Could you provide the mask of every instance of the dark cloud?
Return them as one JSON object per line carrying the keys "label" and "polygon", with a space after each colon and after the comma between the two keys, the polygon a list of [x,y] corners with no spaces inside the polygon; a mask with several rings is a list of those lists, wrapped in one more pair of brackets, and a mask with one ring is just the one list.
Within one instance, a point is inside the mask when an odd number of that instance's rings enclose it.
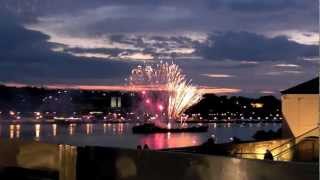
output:
{"label": "dark cloud", "polygon": [[247,11],[251,12],[252,11],[256,12],[257,11],[272,11],[283,10],[289,8],[295,8],[304,3],[299,3],[299,0],[258,0],[260,1],[252,0],[234,0],[227,3],[229,7],[231,7],[232,10]]}
{"label": "dark cloud", "polygon": [[195,42],[191,39],[186,37],[180,36],[154,36],[130,35],[130,36],[123,34],[114,34],[109,36],[108,36],[111,46],[116,44],[120,47],[123,46],[123,48],[109,47],[111,48],[70,48],[66,46],[62,46],[65,52],[72,54],[82,54],[86,53],[93,54],[107,55],[115,59],[121,59],[121,56],[139,53],[152,55],[156,59],[165,56],[171,56],[178,57],[186,55],[190,55],[193,53],[187,53],[176,51],[174,51],[180,48],[183,49],[191,49]]}
{"label": "dark cloud", "polygon": [[305,45],[297,43],[293,41],[288,40],[288,38],[284,36],[280,36],[273,38],[268,38],[264,36],[252,33],[246,32],[228,32],[226,33],[217,33],[209,37],[207,44],[201,44],[197,46],[197,53],[207,58],[215,60],[222,60],[226,59],[239,60],[256,60],[260,61],[281,60],[285,60],[296,59],[302,57],[312,57],[318,55],[318,51],[317,46],[313,45]]}
{"label": "dark cloud", "polygon": [[90,49],[76,48],[65,48],[65,50],[63,51],[70,53],[90,53],[105,54],[110,55],[112,57],[116,57],[118,56],[125,51],[132,53],[137,51],[129,50],[125,50],[117,48],[108,48],[110,49],[104,48],[94,48]]}
{"label": "dark cloud", "polygon": [[[63,53],[54,52],[50,49],[56,45],[47,42],[48,36],[36,31],[28,30],[13,22],[4,24],[0,23],[0,75],[0,81],[5,82],[20,82],[34,84],[51,82],[52,83],[83,83],[81,82],[90,83],[124,83],[124,78],[128,75],[131,64],[125,62],[105,61],[100,61],[92,59],[82,58],[76,57]],[[113,82],[115,80],[122,81],[120,82]]]}
{"label": "dark cloud", "polygon": [[[137,52],[159,57],[165,54],[179,57],[179,53],[171,51],[180,48],[196,48],[196,54],[190,54],[190,58],[183,54],[174,61],[181,65],[188,77],[193,78],[196,84],[218,86],[235,87],[256,92],[264,89],[277,91],[281,88],[287,87],[287,82],[297,82],[312,78],[318,70],[312,62],[300,60],[304,57],[312,57],[318,55],[316,47],[301,44],[288,40],[295,38],[282,36],[271,38],[277,35],[290,35],[289,31],[297,32],[299,38],[301,34],[306,35],[301,39],[312,38],[318,29],[318,2],[314,0],[166,0],[49,0],[0,0],[0,81],[7,82],[11,81],[34,84],[63,83],[88,84],[122,84],[131,67],[137,63],[115,59],[122,55],[131,55]],[[294,76],[290,74],[282,74],[278,76],[266,76],[261,74],[275,71],[273,65],[277,63],[290,63],[299,64],[301,73]],[[236,76],[232,80],[205,78],[199,74],[228,74]],[[113,59],[105,59],[76,57],[71,54],[85,54],[87,53],[109,55]],[[208,42],[203,43],[183,34],[190,32],[198,35],[209,34]],[[100,38],[112,43],[105,46],[95,46],[94,41],[89,40]],[[63,47],[65,52],[52,52],[53,47]],[[67,44],[71,38],[80,39],[79,43]],[[31,25],[37,27],[41,32],[25,29]],[[213,30],[223,32],[210,35]],[[47,42],[56,38],[56,44]],[[121,44],[130,48],[119,46],[114,44]],[[197,58],[191,60],[192,55]],[[204,58],[199,60],[198,55]]]}
{"label": "dark cloud", "polygon": [[317,0],[303,0],[307,2],[303,2],[298,0],[262,0],[258,1],[254,0],[186,0],[188,1],[180,0],[147,0],[149,1],[141,0],[119,0],[115,1],[111,0],[93,0],[89,1],[85,0],[54,0],[56,1],[48,0],[30,0],[26,1],[16,0],[0,0],[3,9],[14,11],[18,11],[19,7],[21,12],[43,12],[41,13],[50,12],[60,12],[81,9],[87,9],[97,7],[104,5],[116,5],[139,6],[184,6],[195,7],[202,6],[206,7],[210,9],[215,9],[222,6],[232,7],[233,9],[242,10],[262,10],[269,9],[267,10],[282,9],[292,7],[309,3],[313,3]]}
{"label": "dark cloud", "polygon": [[[120,0],[118,1],[106,0],[28,0],[24,1],[20,0],[0,0],[0,11],[6,11],[16,15],[22,18],[35,21],[37,17],[45,16],[66,15],[70,15],[75,18],[88,10],[100,12],[99,16],[105,17],[96,22],[92,22],[88,24],[89,28],[83,27],[87,32],[94,34],[106,32],[144,32],[149,30],[156,31],[169,31],[198,30],[207,31],[218,28],[232,30],[236,28],[241,28],[241,30],[255,30],[266,31],[274,29],[282,30],[288,28],[295,28],[306,29],[315,31],[317,29],[318,3],[316,0],[189,0],[185,1],[179,0],[152,0],[148,1],[142,0]],[[110,14],[121,14],[119,18],[115,17],[111,17],[109,13],[111,8],[117,8]],[[172,14],[171,19],[163,19],[165,20],[153,19],[156,17],[165,17]],[[185,17],[181,17],[185,13],[191,16]],[[107,9],[105,13],[103,7]],[[91,16],[93,20],[96,18]]]}
{"label": "dark cloud", "polygon": [[2,16],[1,20],[4,20],[0,24],[0,34],[1,38],[0,45],[1,52],[0,57],[3,60],[10,59],[20,61],[18,58],[27,58],[31,56],[32,59],[37,59],[37,55],[43,54],[47,55],[49,46],[46,42],[49,38],[49,36],[43,34],[35,31],[30,31],[24,28],[20,25],[14,21],[7,21],[6,19],[11,17],[6,17]]}

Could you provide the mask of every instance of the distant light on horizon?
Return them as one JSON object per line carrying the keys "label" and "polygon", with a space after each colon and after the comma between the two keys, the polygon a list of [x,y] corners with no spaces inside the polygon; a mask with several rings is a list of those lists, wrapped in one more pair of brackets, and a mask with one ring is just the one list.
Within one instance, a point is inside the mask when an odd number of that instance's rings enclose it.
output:
{"label": "distant light on horizon", "polygon": [[292,64],[276,64],[272,66],[277,67],[288,67],[295,68],[300,67],[300,65]]}
{"label": "distant light on horizon", "polygon": [[[114,91],[133,92],[143,92],[141,93],[148,91],[167,91],[167,89],[158,85],[157,86],[147,85],[84,85],[64,84],[42,85],[31,85],[20,83],[3,83],[3,85],[5,85],[9,87],[16,87],[20,88],[27,87],[33,87],[53,89],[60,89],[81,90],[91,90],[110,91]],[[240,92],[243,90],[236,88],[221,87],[205,86],[197,86],[199,87],[197,88],[205,94],[231,94]]]}
{"label": "distant light on horizon", "polygon": [[270,91],[266,90],[264,91],[259,91],[263,94],[275,94],[275,92],[274,91]]}
{"label": "distant light on horizon", "polygon": [[234,75],[224,74],[202,74],[200,75],[212,78],[227,78],[236,77]]}

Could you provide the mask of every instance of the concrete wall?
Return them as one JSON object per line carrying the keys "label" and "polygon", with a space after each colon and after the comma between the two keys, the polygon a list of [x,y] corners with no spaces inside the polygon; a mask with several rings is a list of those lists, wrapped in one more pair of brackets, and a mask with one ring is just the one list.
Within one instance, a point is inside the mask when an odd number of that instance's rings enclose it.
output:
{"label": "concrete wall", "polygon": [[59,180],[71,180],[106,179],[129,180],[175,180],[179,179],[188,180],[231,180],[254,180],[258,179],[269,180],[281,179],[282,180],[315,180],[319,178],[318,163],[304,163],[269,161],[254,160],[226,157],[183,153],[163,152],[157,151],[120,149],[114,148],[84,147],[76,147],[65,145],[46,144],[34,142],[10,141],[0,141],[0,167],[20,167],[28,169],[35,169],[59,171]]}
{"label": "concrete wall", "polygon": [[243,159],[219,156],[212,156],[195,154],[149,151],[141,150],[143,151],[109,148],[105,148],[90,147],[86,148],[78,148],[77,173],[78,180],[97,179],[139,180],[175,180],[179,179],[188,180],[271,180],[279,179],[284,180],[314,180],[319,179],[318,164],[314,163],[302,163],[271,161],[267,161]]}
{"label": "concrete wall", "polygon": [[71,180],[75,179],[76,157],[76,148],[68,145],[64,145],[48,144],[28,141],[0,140],[0,168],[9,167],[18,167],[28,169],[38,170],[59,171],[59,180]]}
{"label": "concrete wall", "polygon": [[[320,103],[318,94],[290,94],[286,95],[282,95],[282,110],[285,122],[284,124],[287,124],[288,127],[294,136],[296,137],[312,129],[317,127],[319,122],[319,103]],[[285,125],[284,128],[284,132],[288,132],[288,128],[287,130]]]}

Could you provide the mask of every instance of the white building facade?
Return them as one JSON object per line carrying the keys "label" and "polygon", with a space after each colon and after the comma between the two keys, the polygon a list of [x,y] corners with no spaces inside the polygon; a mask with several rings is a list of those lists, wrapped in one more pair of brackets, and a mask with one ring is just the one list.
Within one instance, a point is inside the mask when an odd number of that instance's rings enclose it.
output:
{"label": "white building facade", "polygon": [[282,111],[284,118],[283,126],[283,130],[284,136],[292,136],[297,137],[315,128],[319,127],[319,119],[320,115],[319,110],[320,110],[319,103],[320,103],[319,98],[319,78],[316,78],[288,89],[281,92],[282,94],[281,101],[282,99]]}

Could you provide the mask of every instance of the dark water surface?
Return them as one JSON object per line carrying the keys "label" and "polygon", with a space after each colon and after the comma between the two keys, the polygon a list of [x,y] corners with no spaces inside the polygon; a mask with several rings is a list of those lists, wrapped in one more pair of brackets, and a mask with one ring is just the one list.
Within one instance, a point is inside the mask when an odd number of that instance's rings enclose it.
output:
{"label": "dark water surface", "polygon": [[42,142],[77,145],[90,145],[114,147],[135,148],[139,144],[148,144],[151,149],[155,149],[179,147],[198,145],[207,140],[210,136],[214,134],[218,143],[227,142],[231,140],[229,138],[234,136],[244,140],[251,140],[254,133],[259,130],[276,130],[281,127],[281,124],[273,123],[245,124],[245,125],[226,123],[222,123],[218,124],[214,123],[209,124],[209,130],[205,133],[160,133],[144,135],[132,133],[131,129],[134,124],[126,123],[113,124],[103,123],[71,124],[36,124],[22,123],[18,124],[0,123],[0,138],[4,138],[29,140],[33,140]]}

